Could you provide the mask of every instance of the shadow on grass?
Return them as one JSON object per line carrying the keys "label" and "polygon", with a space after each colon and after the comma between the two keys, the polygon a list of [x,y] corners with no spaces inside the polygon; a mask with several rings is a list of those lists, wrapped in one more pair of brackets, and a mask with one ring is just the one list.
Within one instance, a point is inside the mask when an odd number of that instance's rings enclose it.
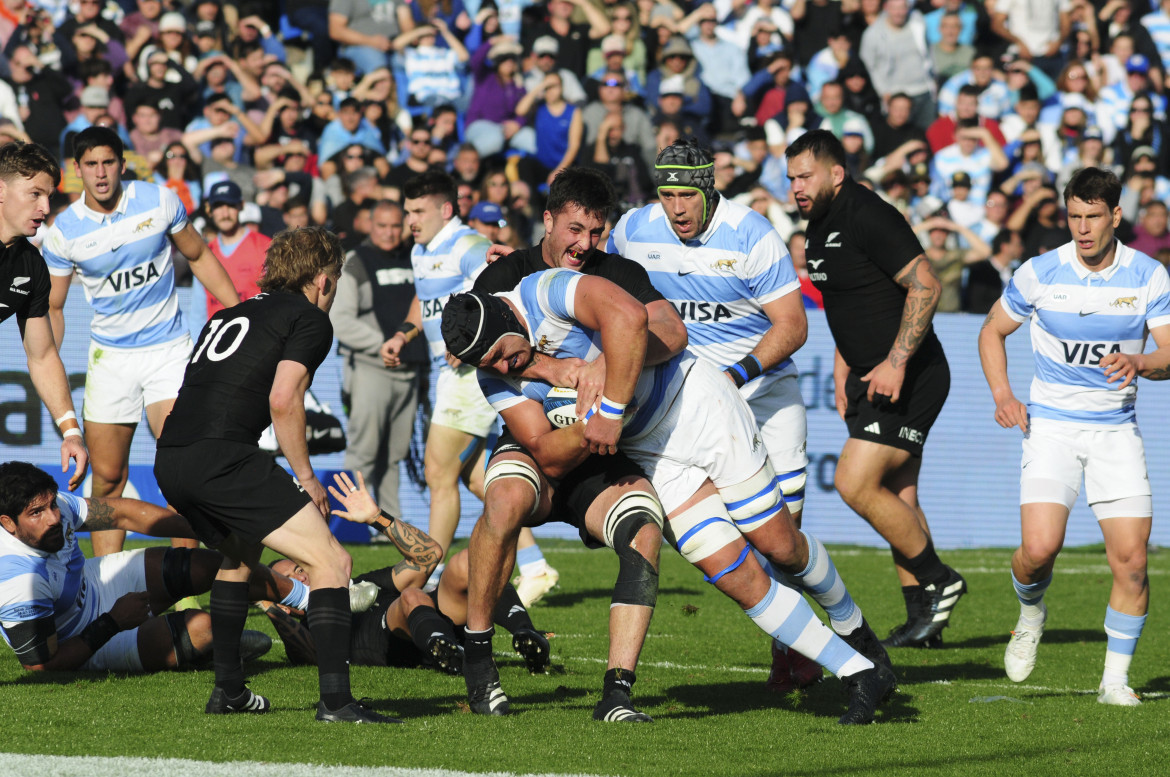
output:
{"label": "shadow on grass", "polygon": [[[759,682],[712,683],[700,685],[680,685],[668,688],[661,697],[640,697],[638,702],[647,707],[653,705],[658,708],[660,717],[701,719],[713,716],[760,710],[777,709],[824,718],[838,718],[848,709],[848,697],[842,684],[834,678],[828,678],[822,682],[803,690],[781,695],[769,691]],[[916,722],[919,714],[908,695],[896,692],[879,707],[877,718],[880,722]]]}
{"label": "shadow on grass", "polygon": [[[1093,643],[1106,642],[1106,636],[1103,630],[1075,629],[1046,629],[1043,635],[1043,643],[1047,645],[1056,644]],[[1007,632],[1003,634],[977,636],[959,641],[944,641],[943,651],[948,648],[963,649],[971,649],[1006,646],[1010,636]],[[906,649],[908,652],[921,649]]]}
{"label": "shadow on grass", "polygon": [[1004,680],[1004,671],[1002,665],[990,665],[985,662],[964,662],[933,665],[909,665],[903,657],[903,651],[891,652],[891,659],[900,682],[907,684],[916,684],[970,680]]}
{"label": "shadow on grass", "polygon": [[[613,597],[613,586],[607,587],[579,590],[568,592],[555,591],[545,596],[540,602],[541,606],[552,607],[570,607],[585,601],[600,599],[608,601]],[[660,588],[658,592],[659,598],[670,595],[697,596],[704,593],[703,588],[677,587],[675,588]]]}

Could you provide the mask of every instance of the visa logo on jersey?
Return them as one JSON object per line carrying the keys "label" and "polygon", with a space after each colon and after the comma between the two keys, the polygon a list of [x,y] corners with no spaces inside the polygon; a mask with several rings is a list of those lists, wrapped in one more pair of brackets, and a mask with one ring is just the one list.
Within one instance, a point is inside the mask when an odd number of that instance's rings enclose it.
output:
{"label": "visa logo on jersey", "polygon": [[119,293],[143,286],[160,277],[160,272],[152,262],[129,269],[117,271],[110,275],[107,280],[115,293]]}
{"label": "visa logo on jersey", "polygon": [[1098,366],[1101,360],[1105,355],[1122,351],[1120,345],[1116,343],[1072,343],[1062,342],[1066,363],[1076,365]]}
{"label": "visa logo on jersey", "polygon": [[447,298],[446,297],[428,300],[420,300],[422,318],[428,319],[440,318]]}
{"label": "visa logo on jersey", "polygon": [[720,303],[685,301],[673,304],[684,322],[689,321],[701,322],[712,321],[717,322],[733,318],[732,311]]}

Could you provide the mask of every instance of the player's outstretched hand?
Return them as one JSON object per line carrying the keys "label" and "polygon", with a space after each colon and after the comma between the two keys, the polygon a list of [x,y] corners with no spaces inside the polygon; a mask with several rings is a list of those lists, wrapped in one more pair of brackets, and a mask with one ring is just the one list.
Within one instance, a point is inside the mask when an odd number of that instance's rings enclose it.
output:
{"label": "player's outstretched hand", "polygon": [[1028,418],[1027,407],[1012,395],[996,401],[995,419],[998,424],[1005,428],[1019,427],[1026,434],[1028,430]]}
{"label": "player's outstretched hand", "polygon": [[1108,354],[1099,361],[1110,384],[1121,381],[1114,389],[1118,390],[1124,389],[1134,381],[1142,369],[1140,355],[1122,353],[1121,352]]}
{"label": "player's outstretched hand", "polygon": [[610,419],[595,413],[589,420],[584,432],[583,446],[587,446],[591,453],[604,454],[616,454],[618,441],[622,430],[622,419]]}
{"label": "player's outstretched hand", "polygon": [[68,471],[69,462],[71,458],[75,463],[75,469],[68,483],[69,490],[74,491],[85,479],[88,469],[88,452],[82,438],[74,435],[64,438],[61,447],[61,461],[63,473]]}
{"label": "player's outstretched hand", "polygon": [[899,399],[905,373],[905,367],[895,367],[887,358],[861,379],[868,384],[867,399],[872,403],[876,397],[884,399],[894,405]]}
{"label": "player's outstretched hand", "polygon": [[370,524],[380,515],[380,509],[365,485],[361,472],[355,472],[357,483],[355,484],[347,473],[342,472],[334,474],[334,485],[329,485],[328,490],[333,497],[344,506],[344,510],[333,510],[332,514],[352,522]]}

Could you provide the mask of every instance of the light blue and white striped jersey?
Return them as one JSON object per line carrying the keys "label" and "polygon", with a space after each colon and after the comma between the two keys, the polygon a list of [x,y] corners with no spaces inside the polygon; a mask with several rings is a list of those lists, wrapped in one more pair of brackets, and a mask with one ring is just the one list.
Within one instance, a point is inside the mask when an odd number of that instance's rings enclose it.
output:
{"label": "light blue and white striped jersey", "polygon": [[1161,58],[1162,69],[1170,69],[1170,15],[1159,9],[1158,11],[1142,16],[1140,20],[1141,26],[1145,28],[1149,33]]}
{"label": "light blue and white striped jersey", "polygon": [[41,249],[51,275],[67,276],[77,270],[87,299],[95,311],[90,333],[95,343],[106,347],[129,348],[163,345],[188,336],[188,329],[177,300],[170,236],[188,225],[185,208],[175,193],[168,188],[143,181],[126,182],[118,206],[111,214],[100,214],[87,207],[84,195],[59,215],[47,233]]}
{"label": "light blue and white striped jersey", "polygon": [[416,292],[420,303],[424,334],[427,338],[432,364],[442,369],[448,366],[445,357],[446,349],[441,332],[442,309],[451,295],[470,290],[479,274],[486,268],[486,253],[491,242],[455,217],[442,228],[427,245],[415,245],[411,252]]}
{"label": "light blue and white striped jersey", "polygon": [[1101,272],[1092,272],[1077,259],[1075,244],[1071,242],[1028,261],[1017,270],[1001,297],[1008,315],[1020,323],[1032,318],[1031,334],[1035,369],[1028,406],[1030,416],[1082,424],[1134,424],[1137,381],[1121,391],[1108,382],[1099,361],[1108,353],[1142,354],[1148,329],[1170,324],[1170,278],[1161,263],[1117,242],[1114,263]]}
{"label": "light blue and white striped jersey", "polygon": [[[791,293],[800,294],[800,284],[784,241],[767,219],[745,206],[721,197],[706,232],[684,244],[676,235],[660,203],[627,212],[612,231],[607,249],[645,266],[652,284],[675,306],[688,330],[688,349],[720,370],[739,361],[752,351],[772,324],[761,306]],[[774,376],[796,374],[796,366],[787,358],[768,372]]]}
{"label": "light blue and white striped jersey", "polygon": [[67,492],[58,492],[57,499],[61,512],[61,524],[65,537],[64,547],[56,553],[49,553],[30,547],[5,531],[0,531],[0,620],[6,627],[47,617],[54,618],[59,642],[74,636],[101,614],[95,611],[97,606],[96,597],[88,596],[82,573],[85,562],[76,534],[85,522],[88,507],[84,499]]}
{"label": "light blue and white striped jersey", "polygon": [[[542,353],[556,357],[574,357],[592,362],[601,352],[601,333],[587,328],[575,320],[574,303],[577,284],[583,276],[575,271],[559,268],[532,274],[524,278],[515,290],[497,295],[510,300],[520,312],[520,318],[528,330],[530,342]],[[644,368],[639,378],[632,403],[635,407],[634,416],[624,428],[621,440],[629,441],[637,439],[653,429],[664,418],[696,358],[685,350],[663,364]],[[526,380],[480,369],[478,373],[479,383],[486,399],[499,414],[529,398],[542,403],[550,387],[543,382]]]}
{"label": "light blue and white striped jersey", "polygon": [[978,146],[970,156],[964,156],[957,142],[939,150],[931,162],[932,171],[930,193],[944,202],[948,202],[953,199],[952,178],[957,172],[965,172],[970,176],[971,186],[968,199],[975,202],[986,200],[989,193],[992,181],[991,152],[983,146]]}

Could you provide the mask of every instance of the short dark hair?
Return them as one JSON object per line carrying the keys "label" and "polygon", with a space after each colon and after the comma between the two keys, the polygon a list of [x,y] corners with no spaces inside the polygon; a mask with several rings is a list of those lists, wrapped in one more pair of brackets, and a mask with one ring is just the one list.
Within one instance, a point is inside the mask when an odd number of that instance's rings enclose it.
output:
{"label": "short dark hair", "polygon": [[108,60],[98,57],[93,57],[79,63],[77,67],[77,74],[79,79],[83,84],[87,83],[89,79],[100,75],[113,74],[112,66]]}
{"label": "short dark hair", "polygon": [[73,159],[79,162],[84,154],[89,150],[100,147],[109,147],[120,161],[124,156],[124,145],[117,132],[107,127],[92,126],[74,135],[73,141]]}
{"label": "short dark hair", "polygon": [[785,151],[786,159],[791,160],[802,153],[810,152],[817,161],[829,161],[832,165],[846,166],[846,158],[845,151],[841,142],[832,132],[822,129],[814,129],[805,133],[790,144]]}
{"label": "short dark hair", "polygon": [[351,108],[359,112],[362,110],[362,103],[356,97],[347,97],[341,101],[338,107],[339,111],[347,108]]}
{"label": "short dark hair", "polygon": [[33,499],[45,493],[58,491],[58,486],[53,477],[29,462],[12,461],[0,464],[0,514],[7,515],[15,522]]}
{"label": "short dark hair", "polygon": [[993,239],[991,245],[992,254],[998,254],[1005,244],[1010,242],[1016,232],[1010,229],[1005,228],[999,230]]}
{"label": "short dark hair", "polygon": [[978,86],[974,84],[965,84],[959,88],[958,94],[961,95],[972,96],[977,98],[981,95],[983,90]]}
{"label": "short dark hair", "polygon": [[9,181],[17,176],[30,179],[43,172],[49,175],[55,188],[61,181],[61,170],[55,158],[44,146],[34,142],[13,141],[0,147],[0,180]]}
{"label": "short dark hair", "polygon": [[1066,186],[1063,193],[1064,202],[1066,207],[1071,199],[1075,197],[1085,203],[1104,202],[1111,212],[1118,206],[1123,186],[1116,174],[1109,170],[1095,167],[1085,167],[1075,173]]}
{"label": "short dark hair", "polygon": [[419,174],[407,181],[402,188],[403,198],[408,199],[416,199],[428,196],[437,196],[442,201],[449,202],[458,213],[457,202],[458,195],[456,183],[450,175],[441,171],[431,170]]}
{"label": "short dark hair", "polygon": [[281,208],[281,213],[287,213],[297,208],[302,207],[309,208],[309,202],[299,196],[288,198]]}
{"label": "short dark hair", "polygon": [[608,176],[593,168],[569,166],[558,173],[549,188],[546,210],[555,216],[567,207],[573,205],[578,206],[589,215],[604,219],[615,206],[617,199],[616,191]]}

